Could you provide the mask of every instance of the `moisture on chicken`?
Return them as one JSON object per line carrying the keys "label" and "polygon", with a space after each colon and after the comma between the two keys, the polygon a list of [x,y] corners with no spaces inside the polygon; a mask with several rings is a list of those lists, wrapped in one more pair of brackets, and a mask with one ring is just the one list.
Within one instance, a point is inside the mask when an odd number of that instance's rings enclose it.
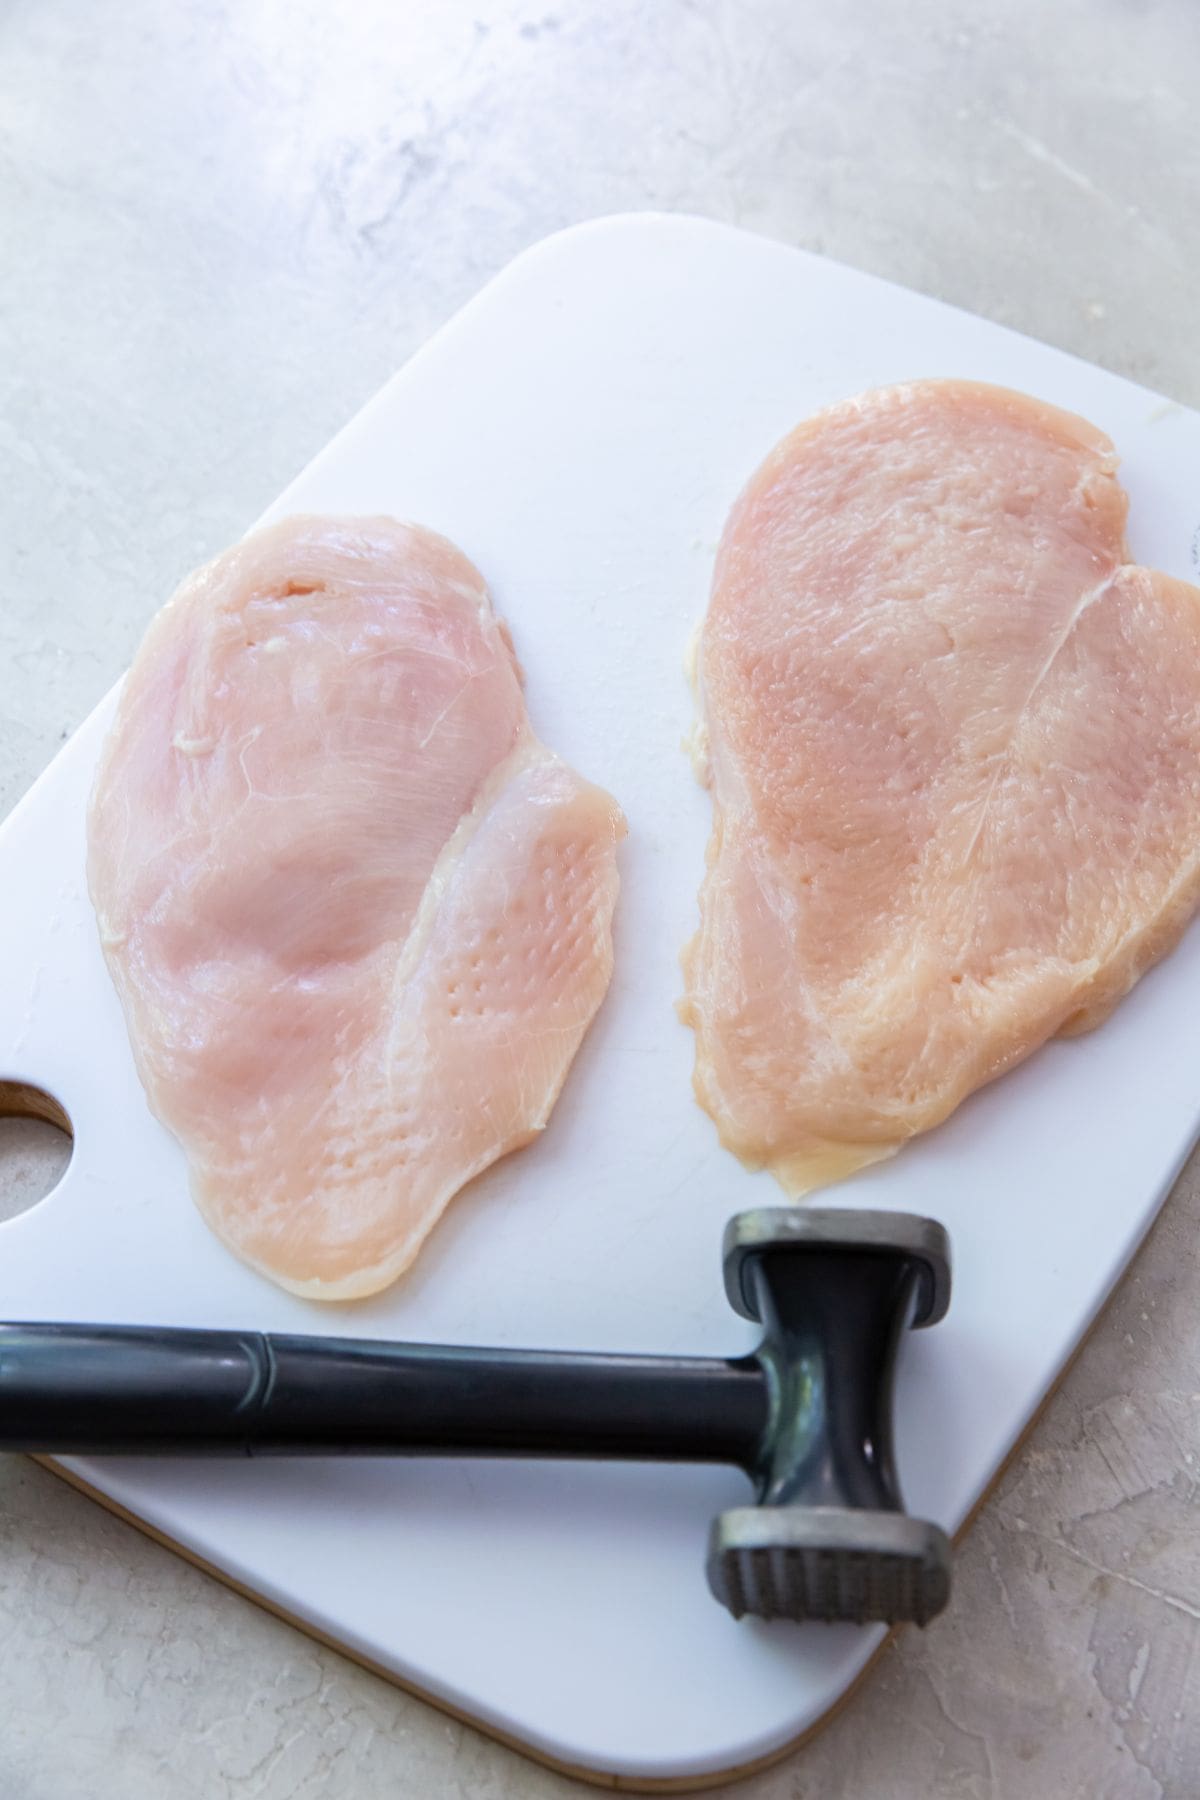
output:
{"label": "moisture on chicken", "polygon": [[89,812],[89,886],[150,1106],[183,1143],[200,1212],[236,1254],[287,1289],[337,1300],[380,1290],[404,1270],[462,1184],[544,1128],[572,1060],[610,982],[621,814],[611,798],[576,774],[532,735],[511,643],[476,569],[444,538],[385,518],[295,518],[256,533],[188,580],[151,625],[128,677],[103,754]]}
{"label": "moisture on chicken", "polygon": [[685,1015],[696,1031],[695,1090],[729,1148],[798,1194],[888,1155],[1052,1036],[1098,1025],[1143,972],[1176,942],[1200,898],[1200,590],[1130,563],[1112,443],[1088,423],[1017,393],[965,382],[926,381],[866,394],[809,419],[773,451],[735,505],[724,534],[696,660],[700,750],[715,809],[698,933],[685,953]]}

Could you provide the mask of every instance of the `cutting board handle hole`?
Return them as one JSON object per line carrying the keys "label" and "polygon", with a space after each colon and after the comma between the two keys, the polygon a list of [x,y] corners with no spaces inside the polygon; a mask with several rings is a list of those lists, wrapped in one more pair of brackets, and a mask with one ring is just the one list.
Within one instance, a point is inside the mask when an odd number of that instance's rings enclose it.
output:
{"label": "cutting board handle hole", "polygon": [[49,1196],[60,1182],[70,1162],[73,1148],[73,1128],[67,1112],[51,1094],[29,1083],[0,1080],[0,1224],[27,1211]]}

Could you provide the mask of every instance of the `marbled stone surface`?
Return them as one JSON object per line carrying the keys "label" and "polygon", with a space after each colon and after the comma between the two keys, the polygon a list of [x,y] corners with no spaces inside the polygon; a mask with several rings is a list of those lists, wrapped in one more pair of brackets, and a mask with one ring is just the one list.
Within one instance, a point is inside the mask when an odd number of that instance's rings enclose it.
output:
{"label": "marbled stone surface", "polygon": [[[947,298],[1200,405],[1194,282],[1200,263],[1200,12],[1185,0],[907,0],[575,0],[311,4],[311,0],[7,1],[0,9],[0,812],[12,805],[125,663],[149,614],[188,567],[229,542],[423,338],[514,254],[554,228],[607,211],[651,207],[691,210],[763,231]],[[924,1634],[904,1633],[841,1715],[808,1748],[737,1789],[748,1800],[1193,1800],[1200,1791],[1200,1270],[1200,1163],[1187,1171],[1129,1277],[966,1540],[952,1611]],[[0,1461],[0,1800],[449,1797],[542,1800],[581,1791],[304,1640],[19,1458]],[[0,1216],[54,1158],[37,1130],[0,1130]]]}

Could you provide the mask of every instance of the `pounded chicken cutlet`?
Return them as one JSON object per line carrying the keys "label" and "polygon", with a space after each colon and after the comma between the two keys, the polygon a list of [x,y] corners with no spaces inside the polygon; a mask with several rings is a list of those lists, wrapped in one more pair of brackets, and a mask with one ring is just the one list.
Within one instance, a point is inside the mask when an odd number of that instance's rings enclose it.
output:
{"label": "pounded chicken cutlet", "polygon": [[191,578],[152,623],[127,679],[99,771],[89,814],[89,884],[149,1104],[185,1147],[196,1204],[236,1254],[288,1289],[329,1300],[367,1294],[388,1284],[409,1264],[449,1200],[470,1178],[541,1131],[610,980],[621,815],[613,800],[570,769],[532,734],[510,641],[476,569],[442,537],[386,519],[295,518],[254,534]]}

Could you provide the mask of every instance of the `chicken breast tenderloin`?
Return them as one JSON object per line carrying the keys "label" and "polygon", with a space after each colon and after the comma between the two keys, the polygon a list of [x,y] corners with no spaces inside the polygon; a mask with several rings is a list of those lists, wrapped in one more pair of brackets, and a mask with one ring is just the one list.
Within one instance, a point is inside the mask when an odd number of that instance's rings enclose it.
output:
{"label": "chicken breast tenderloin", "polygon": [[532,735],[510,640],[474,567],[445,539],[386,519],[296,518],[254,534],[187,581],[152,624],[128,676],[100,766],[89,813],[89,886],[149,1104],[186,1149],[194,1197],[208,1223],[241,1258],[288,1289],[322,1300],[362,1296],[390,1284],[411,1262],[445,1206],[466,1181],[541,1131],[610,980],[621,815],[612,798],[576,775]]}
{"label": "chicken breast tenderloin", "polygon": [[698,932],[685,954],[685,1016],[696,1030],[695,1092],[730,1149],[797,1195],[890,1154],[1053,1035],[1093,1027],[1179,936],[1200,898],[1200,590],[1129,563],[1113,445],[1088,423],[1013,392],[964,382],[928,381],[870,393],[811,418],[774,450],[735,505],[724,534],[696,660],[702,747],[715,810]]}

